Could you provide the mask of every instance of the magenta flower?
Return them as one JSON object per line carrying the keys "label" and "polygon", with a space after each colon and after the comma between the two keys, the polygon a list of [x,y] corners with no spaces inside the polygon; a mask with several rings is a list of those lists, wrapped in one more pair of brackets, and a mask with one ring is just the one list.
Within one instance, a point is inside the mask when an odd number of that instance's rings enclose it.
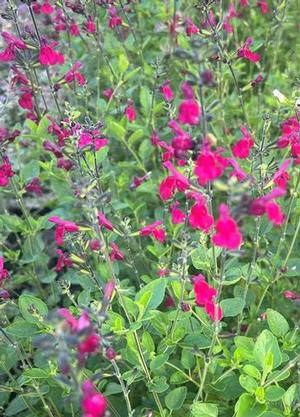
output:
{"label": "magenta flower", "polygon": [[105,397],[101,393],[97,392],[93,384],[90,380],[86,380],[82,385],[83,399],[82,397],[81,406],[84,413],[82,417],[103,417],[106,411],[108,405]]}
{"label": "magenta flower", "polygon": [[25,191],[33,193],[39,196],[43,194],[42,187],[41,189],[40,181],[38,177],[34,177],[25,187]]}
{"label": "magenta flower", "polygon": [[243,242],[242,236],[234,219],[230,215],[228,206],[222,203],[219,208],[219,212],[220,216],[218,220],[215,225],[216,233],[212,237],[212,241],[214,245],[230,250],[235,250],[239,248]]}
{"label": "magenta flower", "polygon": [[136,120],[136,114],[135,110],[133,106],[133,104],[129,104],[126,108],[124,112],[124,113],[127,118],[129,122],[132,122]]}
{"label": "magenta flower", "polygon": [[114,227],[111,222],[109,222],[103,213],[99,211],[97,215],[98,219],[99,226],[102,227],[102,226],[108,230],[112,231],[114,228]]}
{"label": "magenta flower", "polygon": [[186,217],[184,212],[178,208],[179,206],[179,202],[177,201],[172,204],[170,209],[171,213],[171,219],[173,224],[177,224],[184,223]]}
{"label": "magenta flower", "polygon": [[160,91],[163,95],[165,100],[168,101],[172,101],[174,97],[174,95],[173,91],[170,86],[170,80],[166,80],[160,87]]}
{"label": "magenta flower", "polygon": [[203,307],[212,320],[218,320],[218,321],[222,319],[222,311],[221,307],[214,302],[214,300],[218,292],[205,281],[205,277],[201,274],[198,275],[193,277],[194,290],[196,302],[198,306]]}
{"label": "magenta flower", "polygon": [[62,246],[64,243],[64,236],[65,232],[73,233],[79,231],[79,228],[74,222],[63,220],[57,216],[53,216],[49,218],[47,220],[56,224],[55,237],[56,242],[58,246]]}
{"label": "magenta flower", "polygon": [[60,64],[60,65],[64,64],[64,55],[61,53],[54,50],[54,45],[55,47],[56,43],[53,43],[50,45],[45,44],[41,46],[41,47],[39,55],[39,61],[41,65],[53,65]]}
{"label": "magenta flower", "polygon": [[244,43],[244,45],[238,50],[237,54],[239,58],[243,58],[247,59],[252,62],[256,63],[260,61],[261,57],[260,54],[252,52],[249,48],[250,45],[252,44],[253,40],[251,37],[248,37]]}
{"label": "magenta flower", "polygon": [[44,14],[49,15],[53,13],[54,12],[54,8],[49,1],[50,0],[45,0],[43,4],[41,5],[40,12]]}
{"label": "magenta flower", "polygon": [[193,229],[199,229],[205,232],[207,234],[212,227],[214,222],[214,217],[210,214],[208,209],[205,203],[204,199],[201,200],[198,200],[191,208],[188,220],[190,225]]}
{"label": "magenta flower", "polygon": [[221,150],[213,151],[212,152],[209,148],[205,148],[200,154],[197,160],[194,172],[198,179],[199,184],[203,186],[207,184],[207,183],[216,179],[223,175],[223,173],[228,165],[228,160],[221,155]]}
{"label": "magenta flower", "polygon": [[237,142],[232,146],[232,154],[237,158],[244,159],[248,157],[249,157],[251,148],[255,145],[255,143],[251,135],[245,127],[241,127],[241,132],[243,133],[243,137]]}
{"label": "magenta flower", "polygon": [[161,242],[164,242],[165,240],[165,230],[161,227],[162,223],[161,221],[157,221],[153,223],[141,228],[140,231],[140,235],[142,236],[146,236],[151,235],[157,240]]}
{"label": "magenta flower", "polygon": [[110,246],[112,249],[112,250],[109,256],[112,261],[117,261],[115,260],[123,261],[125,260],[125,256],[124,255],[121,251],[116,243],[112,241],[111,243],[110,241]]}
{"label": "magenta flower", "polygon": [[1,165],[0,166],[0,187],[6,187],[9,183],[9,178],[13,176],[14,174],[10,163],[8,162],[10,161],[6,161]]}

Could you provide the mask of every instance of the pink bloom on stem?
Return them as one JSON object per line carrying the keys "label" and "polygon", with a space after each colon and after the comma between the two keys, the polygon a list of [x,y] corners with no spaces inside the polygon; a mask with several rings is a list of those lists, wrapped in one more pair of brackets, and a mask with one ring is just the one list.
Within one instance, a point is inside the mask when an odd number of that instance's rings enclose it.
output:
{"label": "pink bloom on stem", "polygon": [[8,162],[10,161],[3,161],[5,162],[1,165],[0,166],[0,187],[6,187],[9,183],[9,178],[13,176],[14,174],[10,163]]}
{"label": "pink bloom on stem", "polygon": [[14,46],[13,45],[9,45],[4,51],[0,52],[0,62],[10,62],[16,59],[16,55]]}
{"label": "pink bloom on stem", "polygon": [[132,191],[137,188],[143,183],[147,180],[148,180],[150,174],[148,173],[141,177],[138,177],[134,176],[133,181],[129,187],[131,191]]}
{"label": "pink bloom on stem", "polygon": [[94,353],[98,350],[100,343],[100,336],[92,331],[92,332],[87,335],[82,342],[79,343],[77,347],[78,352],[81,359],[85,358],[89,353]]}
{"label": "pink bloom on stem", "polygon": [[86,22],[85,22],[84,26],[87,32],[92,34],[96,33],[96,25],[94,21],[90,16]]}
{"label": "pink bloom on stem", "polygon": [[252,62],[256,63],[260,61],[261,57],[260,54],[252,52],[249,48],[249,47],[253,41],[254,40],[250,37],[248,37],[245,42],[243,46],[239,49],[237,53],[238,57],[247,59]]}
{"label": "pink bloom on stem", "polygon": [[179,202],[177,201],[173,203],[170,209],[171,213],[172,222],[173,224],[177,224],[184,223],[186,215],[177,207],[179,206]]}
{"label": "pink bloom on stem", "polygon": [[3,256],[0,256],[0,284],[1,286],[3,282],[9,275],[8,271],[4,268],[4,260]]}
{"label": "pink bloom on stem", "polygon": [[28,192],[34,193],[39,196],[43,194],[42,187],[41,189],[40,181],[38,177],[35,177],[25,186],[25,190]]}
{"label": "pink bloom on stem", "polygon": [[151,235],[157,240],[161,242],[164,242],[165,240],[165,230],[161,227],[162,223],[161,221],[157,221],[153,223],[141,228],[140,231],[140,236],[146,236]]}
{"label": "pink bloom on stem", "polygon": [[174,97],[174,95],[173,91],[170,86],[170,80],[166,80],[160,87],[160,91],[163,95],[165,100],[168,101],[172,101]]}
{"label": "pink bloom on stem", "polygon": [[203,186],[207,184],[207,183],[216,179],[223,175],[223,173],[228,165],[228,160],[221,155],[219,151],[212,151],[207,148],[202,151],[197,159],[195,168],[194,172],[198,179],[199,184]]}
{"label": "pink bloom on stem", "polygon": [[204,308],[206,312],[210,317],[213,321],[218,321],[222,319],[222,311],[219,305],[218,305],[213,301],[217,295],[217,290],[212,287],[205,281],[205,277],[201,274],[193,277],[194,289],[195,296],[197,305]]}
{"label": "pink bloom on stem", "polygon": [[55,223],[57,225],[56,227],[55,234],[55,238],[57,245],[62,246],[64,243],[64,236],[65,232],[73,233],[79,231],[79,227],[74,222],[68,221],[62,219],[57,216],[53,216],[49,218],[48,217],[48,221]]}
{"label": "pink bloom on stem", "polygon": [[278,226],[282,225],[284,223],[285,219],[285,215],[286,214],[282,213],[281,208],[279,204],[273,201],[271,201],[266,204],[266,213],[268,218],[272,223],[273,225]]}
{"label": "pink bloom on stem", "polygon": [[241,132],[243,133],[243,137],[237,142],[232,146],[232,151],[233,155],[237,158],[243,159],[247,158],[250,154],[250,152],[251,148],[255,145],[254,141],[251,135],[245,127],[241,127]]}
{"label": "pink bloom on stem", "polygon": [[132,122],[136,120],[136,114],[135,110],[133,106],[133,104],[129,104],[126,108],[124,112],[124,113],[127,118],[129,122]]}
{"label": "pink bloom on stem", "polygon": [[115,281],[109,281],[106,285],[104,291],[104,298],[106,301],[110,301],[112,299],[116,286]]}
{"label": "pink bloom on stem", "polygon": [[176,136],[172,139],[172,147],[176,150],[184,151],[192,149],[194,145],[189,134],[182,129],[175,120],[171,120],[168,124],[168,127],[174,132]]}
{"label": "pink bloom on stem", "polygon": [[290,178],[289,174],[287,173],[287,169],[288,169],[292,162],[292,160],[290,159],[285,160],[279,169],[274,175],[273,179],[275,184],[279,187],[286,189],[287,187],[288,182]]}
{"label": "pink bloom on stem", "polygon": [[122,25],[123,21],[122,20],[118,15],[116,7],[110,6],[108,12],[110,16],[109,25],[110,28],[113,29],[118,26]]}
{"label": "pink bloom on stem", "polygon": [[53,65],[60,64],[60,65],[64,64],[64,56],[62,53],[58,52],[53,49],[53,44],[51,45],[44,44],[41,47],[39,55],[39,61],[41,65]]}
{"label": "pink bloom on stem", "polygon": [[79,139],[78,144],[78,145],[80,149],[84,148],[90,145],[93,145],[96,151],[97,151],[104,147],[108,144],[108,140],[104,138],[99,137],[95,137],[88,132],[82,132]]}
{"label": "pink bloom on stem", "polygon": [[285,188],[277,187],[272,190],[272,192],[256,199],[251,202],[249,209],[250,214],[256,216],[261,216],[267,214],[268,218],[273,224],[277,226],[282,224],[285,219],[285,215],[281,211],[280,206],[274,202],[274,199],[282,197],[286,192]]}
{"label": "pink bloom on stem", "polygon": [[102,226],[108,230],[112,231],[114,228],[114,227],[111,222],[109,222],[103,213],[99,211],[97,215],[98,219],[99,226],[102,227]]}
{"label": "pink bloom on stem", "polygon": [[110,246],[112,249],[112,250],[109,256],[112,261],[117,261],[115,260],[123,261],[125,260],[125,256],[124,255],[121,251],[116,243],[112,241],[111,243],[110,241]]}
{"label": "pink bloom on stem", "polygon": [[66,83],[70,83],[76,80],[80,87],[86,84],[86,80],[83,74],[82,74],[77,70],[81,67],[81,63],[77,61],[72,67],[65,75],[64,78],[66,82]]}
{"label": "pink bloom on stem", "polygon": [[299,295],[292,291],[286,290],[285,292],[284,290],[284,294],[283,292],[285,298],[287,299],[296,300],[300,300],[300,296]]}
{"label": "pink bloom on stem", "polygon": [[262,14],[268,14],[269,12],[268,4],[267,4],[266,0],[260,0],[257,2],[257,6],[260,7]]}
{"label": "pink bloom on stem", "polygon": [[228,158],[228,160],[229,164],[233,167],[233,171],[229,174],[230,177],[235,176],[239,182],[240,182],[247,178],[248,176],[248,174],[241,169],[237,162],[233,159]]}
{"label": "pink bloom on stem", "polygon": [[81,402],[81,406],[83,411],[83,417],[103,417],[107,409],[108,405],[107,400],[101,393],[97,392],[93,384],[90,380],[86,380],[82,385],[83,397]]}
{"label": "pink bloom on stem", "polygon": [[100,250],[101,246],[101,242],[97,239],[92,239],[89,244],[89,246],[92,251],[96,251]]}
{"label": "pink bloom on stem", "polygon": [[176,189],[181,192],[184,192],[190,186],[189,181],[184,175],[177,171],[173,165],[170,161],[167,161],[163,163],[164,167],[170,170],[173,175],[171,176],[166,177],[161,183],[159,189],[160,196],[163,201],[165,201],[172,197],[172,196]]}
{"label": "pink bloom on stem", "polygon": [[191,208],[188,220],[190,225],[193,229],[198,229],[203,230],[207,234],[213,225],[214,221],[214,217],[210,214],[208,209],[205,203],[204,199],[198,200]]}
{"label": "pink bloom on stem", "polygon": [[185,21],[186,29],[186,33],[188,37],[190,37],[195,34],[198,34],[200,31],[200,29],[198,28],[190,17],[186,17]]}
{"label": "pink bloom on stem", "polygon": [[31,92],[27,91],[28,92],[24,92],[18,101],[19,105],[24,109],[29,110],[33,110],[33,97]]}
{"label": "pink bloom on stem", "polygon": [[220,216],[215,225],[216,233],[212,237],[212,241],[214,245],[230,250],[234,250],[238,249],[241,245],[243,241],[242,236],[234,219],[230,215],[229,209],[227,205],[221,204],[219,208],[219,212]]}
{"label": "pink bloom on stem", "polygon": [[58,249],[57,248],[56,253],[58,256],[58,257],[55,270],[58,272],[60,272],[63,268],[64,267],[72,267],[73,265],[73,263],[68,253],[64,252],[60,249]]}
{"label": "pink bloom on stem", "polygon": [[1,34],[4,40],[9,46],[13,46],[15,48],[23,50],[27,48],[27,47],[24,41],[21,39],[8,32],[3,31]]}
{"label": "pink bloom on stem", "polygon": [[256,87],[256,86],[264,81],[264,78],[262,74],[259,74],[256,78],[251,81],[251,85],[253,88]]}
{"label": "pink bloom on stem", "polygon": [[179,114],[178,119],[180,123],[185,124],[191,125],[195,125],[199,123],[201,113],[201,109],[196,100],[192,99],[188,99],[190,100],[184,100],[179,106]]}
{"label": "pink bloom on stem", "polygon": [[70,25],[70,35],[74,37],[80,36],[80,30],[78,25],[74,22],[73,21]]}
{"label": "pink bloom on stem", "polygon": [[45,2],[41,5],[40,12],[47,15],[52,14],[54,11],[54,7],[50,4],[49,0],[45,0]]}
{"label": "pink bloom on stem", "polygon": [[248,7],[249,5],[249,0],[240,0],[240,5],[243,7]]}

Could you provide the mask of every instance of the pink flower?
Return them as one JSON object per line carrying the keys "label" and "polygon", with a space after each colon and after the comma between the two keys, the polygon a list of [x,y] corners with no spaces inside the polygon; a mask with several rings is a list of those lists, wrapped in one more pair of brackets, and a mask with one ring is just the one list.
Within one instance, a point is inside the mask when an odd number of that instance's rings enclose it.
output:
{"label": "pink flower", "polygon": [[249,0],[240,0],[240,4],[242,7],[246,7],[249,6]]}
{"label": "pink flower", "polygon": [[228,165],[228,160],[221,155],[219,151],[212,151],[208,148],[205,148],[200,154],[197,160],[194,172],[198,179],[199,184],[203,186],[221,176]]}
{"label": "pink flower", "polygon": [[275,226],[279,226],[283,224],[285,220],[285,215],[286,214],[282,213],[281,208],[276,202],[272,201],[271,201],[266,204],[266,213],[268,218]]}
{"label": "pink flower", "polygon": [[166,177],[162,182],[161,182],[159,190],[160,196],[161,197],[163,201],[165,201],[172,197],[172,196],[176,189],[181,192],[184,192],[190,186],[189,181],[184,175],[177,171],[173,165],[170,161],[167,161],[163,163],[164,167],[168,169],[174,175]]}
{"label": "pink flower", "polygon": [[28,192],[34,193],[39,196],[43,194],[42,187],[41,189],[40,181],[38,177],[35,177],[25,186],[25,190]]}
{"label": "pink flower", "polygon": [[288,169],[292,162],[292,160],[290,159],[285,160],[279,169],[274,175],[273,179],[275,184],[279,187],[286,189],[287,187],[288,182],[290,178],[289,174],[287,173],[287,169]]}
{"label": "pink flower", "polygon": [[300,300],[300,296],[292,291],[286,290],[288,291],[284,291],[284,294],[283,292],[285,298],[287,299],[296,300]]}
{"label": "pink flower", "polygon": [[148,173],[141,177],[138,177],[134,176],[133,181],[129,188],[130,188],[131,192],[132,191],[137,188],[143,183],[147,180],[148,180],[150,174]]}
{"label": "pink flower", "polygon": [[198,124],[200,117],[201,113],[201,109],[197,102],[193,99],[189,99],[191,100],[185,100],[180,104],[179,109],[179,114],[178,118],[179,122],[183,124],[194,125]]}
{"label": "pink flower", "polygon": [[56,253],[58,256],[58,257],[55,270],[58,272],[60,272],[63,268],[64,267],[72,267],[73,265],[73,263],[68,253],[64,252],[60,249],[58,249],[57,248]]}
{"label": "pink flower", "polygon": [[251,135],[245,127],[241,127],[241,132],[242,132],[244,136],[236,143],[232,146],[232,151],[233,155],[237,158],[243,159],[247,158],[250,154],[250,152],[251,148],[255,145],[254,141]]}
{"label": "pink flower", "polygon": [[117,9],[115,7],[111,6],[110,5],[108,12],[110,16],[109,25],[109,27],[113,29],[114,28],[120,25],[122,25],[123,21],[122,20],[118,15],[117,13]]}
{"label": "pink flower", "polygon": [[198,34],[200,31],[200,29],[198,28],[190,17],[186,17],[185,21],[186,29],[186,33],[188,37],[193,36],[191,35]]}
{"label": "pink flower", "polygon": [[257,6],[260,7],[262,14],[266,14],[270,12],[269,11],[268,5],[266,1],[267,0],[260,0],[257,2]]}
{"label": "pink flower", "polygon": [[136,120],[136,113],[134,108],[132,104],[129,104],[126,108],[124,113],[127,118],[129,122],[132,122]]}
{"label": "pink flower", "polygon": [[110,245],[112,249],[112,250],[109,256],[112,261],[117,261],[115,260],[123,261],[125,260],[125,256],[124,255],[121,251],[116,243],[112,241],[111,243],[110,241]]}
{"label": "pink flower", "polygon": [[241,169],[237,162],[233,159],[228,158],[228,160],[229,164],[233,167],[233,171],[229,174],[230,177],[235,176],[239,182],[240,182],[247,178],[248,176],[248,174]]}
{"label": "pink flower", "polygon": [[204,308],[206,312],[213,321],[218,320],[218,321],[222,319],[222,311],[220,307],[213,301],[217,295],[217,291],[212,287],[205,281],[205,277],[201,274],[198,275],[193,277],[194,289],[195,296],[197,305]]}
{"label": "pink flower", "polygon": [[77,348],[79,355],[80,358],[82,359],[88,355],[88,354],[97,352],[98,349],[100,344],[100,336],[93,332],[91,332],[85,337],[83,341],[78,344]]}
{"label": "pink flower", "polygon": [[76,80],[80,87],[86,84],[86,80],[83,74],[82,74],[77,70],[81,67],[81,63],[80,62],[76,62],[72,67],[65,75],[64,80],[65,78],[66,83],[70,83]]}
{"label": "pink flower", "polygon": [[178,124],[175,120],[171,120],[168,124],[168,127],[174,132],[176,136],[172,139],[172,147],[176,150],[184,151],[192,149],[194,145],[189,134],[184,131]]}
{"label": "pink flower", "polygon": [[53,48],[53,44],[49,45],[44,44],[46,45],[42,45],[40,50],[39,57],[39,61],[41,65],[53,65],[60,64],[60,65],[64,64],[64,55],[59,52],[55,51]]}
{"label": "pink flower", "polygon": [[49,0],[45,0],[45,2],[41,5],[40,12],[44,14],[47,14],[48,15],[53,13],[54,11],[54,7],[50,4]]}
{"label": "pink flower", "polygon": [[79,231],[79,228],[74,222],[63,220],[57,216],[53,216],[49,218],[48,217],[48,221],[55,223],[57,225],[56,227],[55,234],[55,238],[57,245],[62,246],[64,243],[64,236],[65,232],[73,233]]}
{"label": "pink flower", "polygon": [[92,239],[89,244],[89,246],[92,251],[96,251],[100,250],[101,246],[101,242],[97,239]]}
{"label": "pink flower", "polygon": [[112,231],[114,228],[114,227],[111,222],[108,221],[104,214],[99,211],[97,215],[98,219],[99,226],[102,227],[102,226],[108,230]]}
{"label": "pink flower", "polygon": [[24,109],[29,110],[33,110],[33,97],[31,92],[27,91],[28,92],[24,92],[18,101],[19,105]]}
{"label": "pink flower", "polygon": [[204,231],[207,234],[213,225],[214,221],[214,217],[210,214],[208,209],[205,203],[204,199],[200,200],[198,200],[191,208],[188,220],[190,225],[193,229],[200,229]]}
{"label": "pink flower", "polygon": [[114,281],[109,281],[106,285],[104,291],[104,298],[106,301],[110,301],[112,299],[115,289],[116,285]]}
{"label": "pink flower", "polygon": [[184,223],[186,215],[177,207],[179,206],[179,202],[177,201],[173,203],[170,210],[171,212],[172,223],[175,224],[177,224]]}
{"label": "pink flower", "polygon": [[96,131],[92,134],[88,132],[82,132],[80,136],[80,138],[78,142],[78,147],[81,149],[91,145],[95,148],[96,152],[97,151],[104,147],[108,144],[108,140],[104,138],[99,137],[100,133],[101,132]]}
{"label": "pink flower", "polygon": [[253,88],[256,87],[256,86],[264,81],[263,75],[261,74],[259,74],[256,78],[251,81],[251,85]]}
{"label": "pink flower", "polygon": [[248,37],[245,42],[243,46],[239,49],[237,53],[238,57],[243,58],[245,58],[252,62],[256,63],[256,62],[260,61],[261,57],[260,54],[252,52],[249,48],[249,46],[253,41],[254,40],[250,37]]}
{"label": "pink flower", "polygon": [[5,162],[1,165],[0,166],[0,187],[6,187],[9,183],[9,178],[13,176],[14,174],[14,173],[10,164],[9,161],[3,161]]}
{"label": "pink flower", "polygon": [[81,402],[81,406],[84,413],[82,417],[103,417],[106,411],[108,405],[105,397],[101,393],[97,392],[93,384],[90,380],[86,380],[82,385],[83,397]]}
{"label": "pink flower", "polygon": [[80,30],[78,25],[74,22],[73,21],[70,25],[70,35],[74,37],[80,36]]}
{"label": "pink flower", "polygon": [[239,248],[242,243],[242,236],[234,219],[230,215],[228,206],[222,203],[219,208],[219,212],[220,216],[218,220],[215,225],[216,233],[212,237],[212,241],[214,245],[230,250],[234,250]]}
{"label": "pink flower", "polygon": [[164,242],[165,238],[165,230],[161,227],[162,223],[161,221],[157,221],[153,223],[141,228],[140,231],[140,236],[146,236],[151,235],[157,240],[161,242]]}
{"label": "pink flower", "polygon": [[9,275],[8,271],[4,268],[4,260],[3,256],[0,256],[0,285],[2,285],[4,280],[9,276]]}
{"label": "pink flower", "polygon": [[12,61],[16,59],[16,55],[14,46],[13,45],[9,45],[4,51],[0,52],[0,62],[8,62]]}
{"label": "pink flower", "polygon": [[281,211],[280,206],[274,202],[274,199],[281,197],[286,193],[286,189],[279,187],[275,187],[272,192],[268,194],[258,198],[252,201],[249,208],[250,215],[261,216],[267,214],[269,220],[276,226],[281,225],[285,219],[285,215]]}
{"label": "pink flower", "polygon": [[163,95],[165,100],[168,101],[172,101],[174,97],[174,95],[173,91],[170,86],[170,82],[171,81],[167,80],[160,86],[160,91]]}
{"label": "pink flower", "polygon": [[96,25],[94,21],[90,16],[86,22],[85,22],[84,26],[87,32],[92,34],[96,33]]}

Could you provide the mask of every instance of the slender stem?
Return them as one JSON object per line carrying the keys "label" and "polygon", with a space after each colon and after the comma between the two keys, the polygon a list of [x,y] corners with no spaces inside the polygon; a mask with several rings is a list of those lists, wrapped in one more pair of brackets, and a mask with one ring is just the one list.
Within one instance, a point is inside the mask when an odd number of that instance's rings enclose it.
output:
{"label": "slender stem", "polygon": [[133,412],[129,397],[129,392],[125,384],[124,383],[121,373],[117,364],[115,360],[111,360],[111,362],[114,368],[116,376],[120,384],[121,388],[122,389],[126,404],[127,407],[128,417],[132,417],[133,416]]}

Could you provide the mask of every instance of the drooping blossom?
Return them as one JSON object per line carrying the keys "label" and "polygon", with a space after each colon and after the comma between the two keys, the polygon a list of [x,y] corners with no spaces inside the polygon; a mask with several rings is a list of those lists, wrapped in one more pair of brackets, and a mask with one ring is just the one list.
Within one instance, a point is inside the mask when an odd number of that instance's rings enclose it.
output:
{"label": "drooping blossom", "polygon": [[251,81],[251,84],[252,88],[256,87],[256,86],[264,81],[264,78],[262,74],[259,74],[256,78]]}
{"label": "drooping blossom", "polygon": [[56,45],[55,41],[49,45],[47,44],[42,45],[40,49],[39,56],[39,61],[41,65],[46,65],[44,66],[51,65],[55,65],[59,64],[60,65],[64,64],[64,55],[61,53],[57,51],[56,52],[54,48]]}
{"label": "drooping blossom", "polygon": [[225,170],[228,165],[228,160],[221,155],[222,150],[212,151],[208,145],[200,153],[196,162],[195,168],[194,172],[197,177],[199,184],[203,186],[209,182],[214,180],[222,176]]}
{"label": "drooping blossom", "polygon": [[212,27],[216,27],[217,23],[215,15],[213,11],[214,10],[210,10],[208,14],[207,18],[203,19],[202,23],[202,27],[206,29],[211,29]]}
{"label": "drooping blossom", "polygon": [[100,250],[101,246],[101,242],[97,239],[93,239],[89,242],[89,246],[92,251],[96,251]]}
{"label": "drooping blossom", "polygon": [[80,137],[78,142],[78,146],[81,150],[82,149],[88,146],[92,145],[97,152],[99,150],[108,145],[108,140],[105,138],[101,137],[101,133],[97,130],[94,131],[85,131],[80,134]]}
{"label": "drooping blossom", "polygon": [[259,0],[257,3],[257,8],[258,6],[261,10],[261,13],[264,14],[268,14],[269,12],[268,4],[267,4],[266,0]]}
{"label": "drooping blossom", "polygon": [[191,207],[190,212],[188,218],[189,225],[194,229],[199,229],[205,232],[206,233],[208,233],[212,227],[214,223],[214,219],[212,215],[210,214],[204,198],[197,198],[195,204]]}
{"label": "drooping blossom", "polygon": [[122,25],[123,21],[122,20],[118,15],[118,13],[116,7],[112,6],[110,6],[108,10],[109,15],[110,17],[109,22],[109,26],[112,30],[113,29],[118,26]]}
{"label": "drooping blossom", "polygon": [[177,224],[184,223],[186,217],[184,212],[178,208],[179,206],[179,202],[177,201],[173,203],[170,208],[171,215],[171,219],[173,224]]}
{"label": "drooping blossom", "polygon": [[9,62],[15,60],[16,56],[16,51],[19,50],[23,50],[27,48],[25,42],[21,39],[8,32],[4,31],[1,34],[4,40],[7,45],[6,49],[4,51],[0,52],[0,61],[5,62]]}
{"label": "drooping blossom", "polygon": [[295,300],[300,300],[300,295],[299,295],[292,291],[288,290],[287,290],[283,292],[284,296],[286,299]]}
{"label": "drooping blossom", "polygon": [[64,267],[72,267],[73,265],[73,263],[68,253],[64,252],[60,249],[58,249],[57,248],[56,253],[58,256],[57,262],[55,268],[56,272],[60,272],[63,268]]}
{"label": "drooping blossom", "polygon": [[56,242],[58,246],[62,246],[64,243],[64,235],[66,232],[71,233],[77,232],[79,231],[79,227],[73,222],[65,220],[62,219],[57,216],[53,216],[48,218],[48,222],[49,221],[56,224],[55,237]]}
{"label": "drooping blossom", "polygon": [[106,399],[101,393],[97,392],[94,385],[91,380],[85,380],[82,386],[83,397],[81,403],[81,407],[83,411],[83,417],[104,417],[108,404]]}
{"label": "drooping blossom", "polygon": [[256,53],[255,53],[249,49],[249,46],[252,44],[253,40],[251,37],[248,37],[241,48],[238,50],[237,54],[239,58],[244,58],[250,61],[255,63],[259,62],[261,58],[260,54]]}
{"label": "drooping blossom", "polygon": [[40,8],[40,12],[47,15],[52,14],[54,12],[54,8],[49,1],[50,0],[45,0],[43,4],[42,4]]}
{"label": "drooping blossom", "polygon": [[146,173],[144,176],[140,177],[138,177],[134,176],[133,181],[129,187],[131,191],[135,190],[137,188],[143,183],[149,179],[150,175],[150,173]]}
{"label": "drooping blossom", "polygon": [[116,284],[115,281],[112,280],[106,283],[104,290],[104,294],[103,297],[106,302],[106,303],[111,301],[116,288]]}
{"label": "drooping blossom", "polygon": [[178,120],[181,124],[195,125],[199,123],[201,113],[201,109],[199,105],[195,99],[193,91],[190,85],[185,81],[182,85],[182,89],[185,99],[180,103],[178,111],[179,111]]}
{"label": "drooping blossom", "polygon": [[2,285],[4,280],[9,276],[8,270],[4,268],[4,257],[2,256],[0,256],[0,285]]}
{"label": "drooping blossom", "polygon": [[81,66],[81,64],[78,60],[77,62],[75,62],[70,70],[65,74],[64,78],[66,83],[71,83],[75,81],[77,81],[78,85],[81,86],[85,85],[86,84],[86,80],[83,74],[78,71]]}
{"label": "drooping blossom", "polygon": [[219,208],[219,218],[216,223],[215,226],[216,233],[212,236],[212,240],[213,244],[219,247],[230,250],[234,250],[238,249],[241,245],[243,241],[242,236],[234,219],[230,216],[229,207],[225,204],[221,204]]}
{"label": "drooping blossom", "polygon": [[132,103],[128,105],[125,110],[124,113],[126,117],[129,122],[132,122],[136,120],[136,113]]}
{"label": "drooping blossom", "polygon": [[222,320],[222,310],[220,306],[214,302],[218,292],[205,281],[205,277],[201,274],[198,275],[193,277],[194,290],[196,302],[198,306],[203,307],[212,320],[217,321]]}
{"label": "drooping blossom", "polygon": [[278,170],[274,175],[273,180],[274,182],[277,186],[282,188],[285,189],[287,188],[288,180],[289,182],[290,177],[287,171],[292,162],[292,160],[290,159],[285,160]]}
{"label": "drooping blossom", "polygon": [[174,95],[173,91],[170,86],[170,80],[166,80],[160,87],[160,91],[163,95],[165,100],[168,101],[172,101],[174,97]]}
{"label": "drooping blossom", "polygon": [[69,31],[71,36],[75,37],[80,36],[80,29],[78,25],[74,22],[73,21],[70,25]]}
{"label": "drooping blossom", "polygon": [[232,147],[232,154],[237,158],[244,159],[248,157],[249,157],[251,148],[255,145],[255,143],[250,133],[247,129],[246,127],[241,127],[240,129],[243,135],[243,137],[236,142]]}
{"label": "drooping blossom", "polygon": [[111,222],[108,221],[108,220],[103,213],[99,211],[97,215],[99,226],[102,227],[102,226],[108,230],[112,231],[114,228],[114,227]]}
{"label": "drooping blossom", "polygon": [[93,34],[97,33],[96,32],[96,25],[94,21],[90,16],[87,21],[84,23],[84,27],[87,32]]}
{"label": "drooping blossom", "polygon": [[43,193],[40,183],[40,181],[38,177],[34,177],[28,184],[26,184],[25,189],[28,193],[29,192],[33,193],[39,196],[41,196]]}
{"label": "drooping blossom", "polygon": [[291,148],[291,153],[292,157],[296,158],[300,156],[300,128],[299,123],[296,117],[291,117],[282,123],[281,128],[281,137],[278,139],[277,144],[278,148],[282,149],[286,147],[290,144]]}
{"label": "drooping blossom", "polygon": [[169,161],[167,161],[162,165],[170,171],[172,175],[165,178],[161,183],[159,189],[160,196],[163,201],[165,201],[172,197],[176,189],[180,192],[184,192],[190,186],[189,181],[185,176],[175,169],[174,165]]}
{"label": "drooping blossom", "polygon": [[200,30],[193,21],[190,17],[186,17],[185,20],[186,33],[188,37],[190,37],[195,34],[197,34],[201,31]]}
{"label": "drooping blossom", "polygon": [[61,148],[53,142],[49,141],[50,140],[45,140],[43,143],[43,148],[48,151],[52,153],[58,158],[62,158],[63,156],[63,154]]}
{"label": "drooping blossom", "polygon": [[162,226],[162,222],[160,221],[156,221],[153,223],[148,225],[141,228],[139,234],[140,232],[140,236],[147,236],[151,235],[152,236],[157,240],[161,242],[164,242],[165,240],[165,231]]}
{"label": "drooping blossom", "polygon": [[1,165],[0,166],[0,187],[4,187],[8,186],[9,182],[9,178],[13,176],[14,174],[14,172],[10,163],[8,160],[4,160],[3,164]]}
{"label": "drooping blossom", "polygon": [[29,80],[26,75],[26,74],[22,72],[14,65],[12,65],[11,68],[13,75],[11,79],[11,84],[14,86],[18,84],[25,85],[25,86],[29,84]]}
{"label": "drooping blossom", "polygon": [[248,174],[244,171],[241,168],[235,159],[229,158],[227,159],[229,163],[233,168],[233,170],[229,173],[229,177],[231,177],[235,176],[238,181],[240,182],[245,180],[248,176]]}
{"label": "drooping blossom", "polygon": [[175,137],[172,140],[172,146],[175,150],[180,151],[185,151],[193,149],[194,145],[194,144],[189,134],[182,129],[175,120],[171,120],[168,124],[168,127],[175,133]]}
{"label": "drooping blossom", "polygon": [[68,159],[62,158],[58,158],[57,161],[57,165],[56,163],[57,168],[64,169],[66,171],[70,171],[75,166],[74,162]]}
{"label": "drooping blossom", "polygon": [[109,256],[111,261],[117,261],[115,260],[123,261],[125,260],[125,256],[124,255],[119,248],[119,247],[115,242],[111,241],[110,244],[111,249],[112,247],[112,251],[111,251]]}
{"label": "drooping blossom", "polygon": [[18,101],[19,105],[24,109],[29,110],[33,110],[34,107],[33,102],[33,96],[31,90],[27,89],[22,93],[22,94]]}
{"label": "drooping blossom", "polygon": [[251,215],[260,216],[267,214],[268,218],[273,224],[277,226],[282,224],[285,219],[285,215],[281,211],[280,207],[274,200],[281,197],[285,195],[286,191],[283,187],[275,187],[270,193],[256,199],[252,201],[249,208],[249,212]]}

